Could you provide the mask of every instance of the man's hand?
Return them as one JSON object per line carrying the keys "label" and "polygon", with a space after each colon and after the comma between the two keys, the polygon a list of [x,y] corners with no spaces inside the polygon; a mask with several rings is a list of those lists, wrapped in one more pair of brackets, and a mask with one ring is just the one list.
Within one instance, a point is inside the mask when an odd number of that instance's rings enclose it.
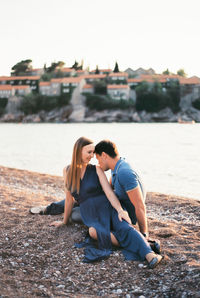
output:
{"label": "man's hand", "polygon": [[51,223],[50,222],[50,226],[60,227],[65,224],[62,222],[64,221],[55,221]]}
{"label": "man's hand", "polygon": [[118,213],[118,217],[121,222],[122,220],[123,219],[126,221],[130,224],[132,224],[130,217],[129,218],[128,212],[122,209],[122,211],[121,209]]}

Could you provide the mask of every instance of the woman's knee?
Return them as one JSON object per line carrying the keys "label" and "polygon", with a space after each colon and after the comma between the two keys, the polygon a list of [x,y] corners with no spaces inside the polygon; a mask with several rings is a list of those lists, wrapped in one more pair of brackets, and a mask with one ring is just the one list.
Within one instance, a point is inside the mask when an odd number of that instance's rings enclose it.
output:
{"label": "woman's knee", "polygon": [[91,238],[96,239],[97,239],[97,233],[95,228],[94,227],[90,227],[89,230],[89,234]]}

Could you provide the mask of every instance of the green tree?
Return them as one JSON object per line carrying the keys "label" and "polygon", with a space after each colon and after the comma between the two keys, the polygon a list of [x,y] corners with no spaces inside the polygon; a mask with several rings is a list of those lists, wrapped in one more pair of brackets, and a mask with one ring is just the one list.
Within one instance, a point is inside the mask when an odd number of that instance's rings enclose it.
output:
{"label": "green tree", "polygon": [[197,99],[193,102],[192,103],[193,107],[199,110],[200,110],[200,98]]}
{"label": "green tree", "polygon": [[102,94],[106,95],[107,93],[107,85],[105,81],[97,81],[93,83],[94,91],[95,94],[100,94],[104,95]]}
{"label": "green tree", "polygon": [[30,59],[26,59],[28,60],[23,60],[19,62],[12,67],[12,70],[11,75],[13,76],[17,76],[26,75],[26,72],[31,70],[32,68],[32,64],[31,66],[32,60]]}
{"label": "green tree", "polygon": [[162,74],[166,75],[170,75],[170,72],[168,68],[164,71],[163,72]]}
{"label": "green tree", "polygon": [[1,98],[0,101],[0,115],[1,115],[5,112],[5,108],[6,108],[8,102],[8,98]]}
{"label": "green tree", "polygon": [[115,73],[119,72],[119,70],[118,63],[116,61],[115,66],[113,72]]}
{"label": "green tree", "polygon": [[138,95],[143,94],[147,94],[149,90],[149,88],[150,88],[148,83],[145,81],[141,82],[135,89],[135,90],[137,94]]}
{"label": "green tree", "polygon": [[82,70],[83,68],[83,61],[82,61],[80,66],[79,64],[75,59],[75,61],[71,68],[77,70]]}
{"label": "green tree", "polygon": [[56,70],[61,70],[61,68],[66,64],[62,61],[57,61],[59,62],[52,62],[50,66],[48,67],[46,67],[46,73],[51,73],[55,71]]}
{"label": "green tree", "polygon": [[178,112],[180,108],[179,109],[180,97],[180,84],[178,80],[169,80],[167,83],[166,87],[167,91],[167,95],[169,99],[168,101],[168,105],[172,110],[174,112]]}
{"label": "green tree", "polygon": [[177,71],[177,75],[184,77],[188,76],[187,75],[184,70],[185,69],[180,69]]}
{"label": "green tree", "polygon": [[98,64],[97,66],[96,64],[96,67],[95,74],[99,74]]}

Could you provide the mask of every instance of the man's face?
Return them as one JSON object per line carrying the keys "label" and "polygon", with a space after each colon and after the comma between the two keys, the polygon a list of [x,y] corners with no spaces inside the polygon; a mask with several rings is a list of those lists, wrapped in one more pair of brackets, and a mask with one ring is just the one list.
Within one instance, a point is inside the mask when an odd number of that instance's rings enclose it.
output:
{"label": "man's face", "polygon": [[105,153],[100,154],[102,155],[96,154],[96,159],[98,160],[99,166],[103,169],[101,170],[106,171],[110,169],[108,165],[107,158],[105,154]]}

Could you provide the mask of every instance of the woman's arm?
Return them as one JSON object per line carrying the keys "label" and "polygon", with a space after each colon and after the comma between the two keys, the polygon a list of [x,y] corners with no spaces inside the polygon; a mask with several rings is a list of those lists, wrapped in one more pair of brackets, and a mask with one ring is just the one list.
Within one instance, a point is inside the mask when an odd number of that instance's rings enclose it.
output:
{"label": "woman's arm", "polygon": [[113,208],[115,208],[118,213],[118,216],[121,222],[122,218],[123,219],[127,221],[127,222],[131,224],[131,221],[129,217],[127,212],[122,208],[120,203],[117,197],[113,191],[110,184],[109,183],[105,174],[102,169],[98,166],[96,166],[96,171],[99,178],[99,180],[104,191]]}
{"label": "woman's arm", "polygon": [[67,180],[66,173],[66,168],[63,169],[64,184],[66,196],[65,201],[64,213],[64,217],[63,221],[55,221],[50,224],[51,226],[55,226],[58,227],[64,224],[67,224],[72,211],[73,206],[74,204],[74,200],[70,192],[70,191],[67,190],[66,185],[66,178]]}

